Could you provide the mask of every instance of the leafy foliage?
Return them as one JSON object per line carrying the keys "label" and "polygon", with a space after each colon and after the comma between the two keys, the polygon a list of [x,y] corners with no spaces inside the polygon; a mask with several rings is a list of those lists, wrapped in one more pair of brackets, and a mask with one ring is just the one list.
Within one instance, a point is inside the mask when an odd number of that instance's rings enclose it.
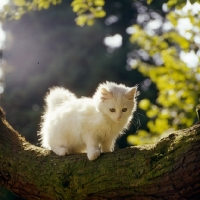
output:
{"label": "leafy foliage", "polygon": [[[155,83],[159,91],[156,103],[152,103],[147,99],[140,100],[139,107],[145,111],[150,120],[147,125],[151,133],[151,135],[146,131],[140,129],[137,136],[131,136],[128,138],[131,143],[141,144],[142,143],[150,143],[155,140],[155,138],[168,131],[189,127],[195,122],[195,107],[200,100],[199,98],[200,94],[200,72],[199,63],[200,57],[199,42],[198,42],[200,30],[199,31],[200,17],[199,13],[194,15],[190,10],[184,14],[177,12],[170,12],[167,16],[172,28],[170,30],[166,31],[159,35],[154,34],[150,34],[143,28],[138,25],[133,25],[134,33],[130,36],[130,41],[139,45],[140,50],[144,51],[148,55],[148,59],[145,61],[141,59],[134,60],[132,67],[138,69],[143,74],[151,79],[151,81]],[[191,66],[183,61],[181,54],[186,55],[191,52],[199,61]],[[179,22],[183,19],[188,19],[192,26],[185,30],[185,32],[181,34],[179,27]],[[194,62],[192,59],[190,63]]]}
{"label": "leafy foliage", "polygon": [[[48,9],[51,5],[55,5],[59,4],[63,1],[61,0],[10,0],[9,4],[7,4],[4,8],[3,12],[0,12],[0,19],[1,21],[5,19],[20,19],[23,14],[32,10],[35,11],[35,10]],[[105,0],[73,0],[71,4],[73,10],[77,15],[76,21],[77,25],[82,26],[86,24],[90,26],[94,24],[95,18],[100,18],[105,17],[106,13],[104,9],[103,8],[105,4]],[[156,0],[146,0],[147,4],[151,5],[154,4],[162,4],[167,2],[167,7],[171,8],[175,7],[179,9],[183,8],[186,4],[188,0],[164,0],[160,1]],[[193,4],[196,2],[200,3],[200,0],[194,1],[195,0],[191,0],[189,1]]]}
{"label": "leafy foliage", "polygon": [[33,10],[33,11],[45,9],[49,9],[50,5],[56,5],[61,3],[63,1],[61,0],[10,0],[10,2],[4,6],[4,8],[2,12],[0,12],[0,21],[2,21],[6,19],[12,19],[19,20],[22,16],[23,15],[28,12]]}
{"label": "leafy foliage", "polygon": [[[56,5],[60,4],[63,0],[11,0],[8,4],[4,6],[4,10],[0,14],[0,19],[1,21],[5,19],[20,19],[22,15],[32,10],[34,11],[37,10],[48,9],[52,5]],[[76,21],[77,25],[82,26],[86,24],[90,26],[94,24],[95,18],[101,18],[105,16],[106,14],[102,7],[104,6],[105,2],[105,0],[73,0],[71,4],[72,7],[74,12],[76,12],[78,16],[77,15]]]}
{"label": "leafy foliage", "polygon": [[[170,9],[171,8],[175,7],[177,9],[181,9],[186,5],[187,1],[188,0],[169,0],[167,1],[167,5]],[[200,3],[200,0],[190,0],[190,3],[192,4],[196,3],[194,2]],[[147,0],[148,5],[149,4],[154,3],[158,0]]]}
{"label": "leafy foliage", "polygon": [[105,2],[104,0],[74,0],[71,4],[72,8],[73,6],[73,11],[77,13],[78,17],[77,16],[76,21],[77,25],[82,26],[83,26],[86,24],[90,26],[94,24],[94,19],[97,18],[101,18],[105,16],[106,14],[102,7],[104,6]]}

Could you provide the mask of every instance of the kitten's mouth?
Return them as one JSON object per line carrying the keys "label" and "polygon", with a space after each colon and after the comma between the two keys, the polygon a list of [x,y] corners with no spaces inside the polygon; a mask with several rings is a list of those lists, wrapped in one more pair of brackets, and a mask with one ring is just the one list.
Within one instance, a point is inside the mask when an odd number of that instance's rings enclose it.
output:
{"label": "kitten's mouth", "polygon": [[114,119],[113,121],[117,123],[119,123],[121,121],[121,117],[120,119]]}

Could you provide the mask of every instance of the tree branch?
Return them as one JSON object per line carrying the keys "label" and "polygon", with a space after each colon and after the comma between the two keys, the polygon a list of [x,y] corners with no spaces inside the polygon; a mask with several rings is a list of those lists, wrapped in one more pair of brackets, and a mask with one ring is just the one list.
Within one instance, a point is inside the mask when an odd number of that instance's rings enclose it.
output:
{"label": "tree branch", "polygon": [[103,154],[95,161],[88,161],[86,154],[72,155],[61,157],[56,155],[52,152],[30,144],[15,131],[7,122],[1,109],[0,114],[0,185],[10,190],[16,194],[26,199],[47,199],[51,200],[60,199],[138,199],[142,200],[151,199],[198,199],[200,196],[200,125],[195,125],[190,128],[171,133],[169,136],[162,139],[155,145],[150,145],[140,146],[123,149],[110,153]]}

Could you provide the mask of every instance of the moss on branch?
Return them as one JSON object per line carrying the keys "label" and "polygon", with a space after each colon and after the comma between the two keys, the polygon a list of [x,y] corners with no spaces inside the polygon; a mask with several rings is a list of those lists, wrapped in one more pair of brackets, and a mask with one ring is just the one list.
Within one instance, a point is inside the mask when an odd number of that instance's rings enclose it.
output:
{"label": "moss on branch", "polygon": [[196,125],[190,128],[175,132],[160,140],[157,144],[133,147],[119,150],[111,153],[102,154],[96,161],[88,161],[86,154],[71,155],[62,157],[56,155],[52,152],[30,144],[23,139],[7,122],[1,111],[0,130],[0,185],[12,191],[16,194],[26,199],[109,199],[114,199],[118,198],[129,199],[156,199],[168,199],[170,193],[170,199],[189,198],[197,199],[200,195],[200,125]]}

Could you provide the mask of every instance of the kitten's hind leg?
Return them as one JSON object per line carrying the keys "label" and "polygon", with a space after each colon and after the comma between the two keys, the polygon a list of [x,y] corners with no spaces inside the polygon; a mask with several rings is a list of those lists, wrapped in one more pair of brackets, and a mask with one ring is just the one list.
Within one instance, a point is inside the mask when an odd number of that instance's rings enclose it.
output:
{"label": "kitten's hind leg", "polygon": [[60,156],[64,156],[64,155],[68,154],[68,149],[66,147],[58,146],[56,147],[51,147],[51,150],[55,153]]}

